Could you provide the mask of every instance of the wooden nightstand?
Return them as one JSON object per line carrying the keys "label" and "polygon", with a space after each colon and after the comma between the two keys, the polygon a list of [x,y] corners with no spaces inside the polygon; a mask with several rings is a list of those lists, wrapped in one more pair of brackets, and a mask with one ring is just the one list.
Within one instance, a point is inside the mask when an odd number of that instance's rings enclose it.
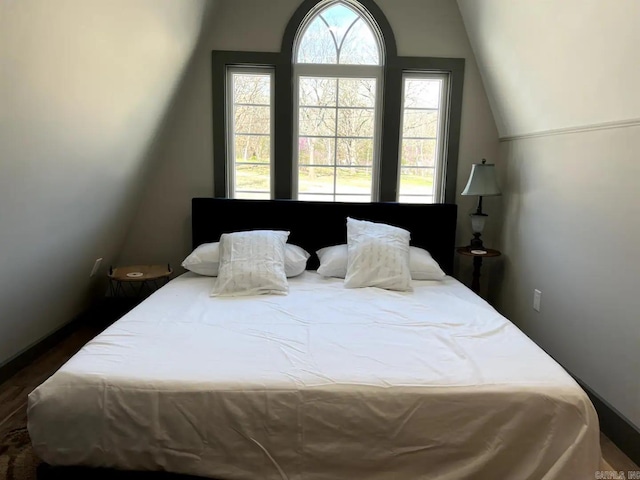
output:
{"label": "wooden nightstand", "polygon": [[110,269],[108,276],[110,280],[110,295],[114,297],[134,297],[141,298],[151,293],[168,282],[173,271],[169,265],[134,265],[132,266],[124,266]]}
{"label": "wooden nightstand", "polygon": [[497,257],[501,255],[500,251],[492,249],[484,248],[476,250],[468,246],[456,248],[458,254],[465,256],[473,257],[473,272],[471,289],[476,293],[479,293],[480,287],[479,281],[480,277],[480,272],[483,258],[493,257]]}

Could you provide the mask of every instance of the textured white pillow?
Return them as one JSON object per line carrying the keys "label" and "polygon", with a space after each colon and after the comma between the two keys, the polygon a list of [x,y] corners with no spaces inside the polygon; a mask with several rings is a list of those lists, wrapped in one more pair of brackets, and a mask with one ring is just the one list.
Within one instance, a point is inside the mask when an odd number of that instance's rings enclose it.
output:
{"label": "textured white pillow", "polygon": [[[219,268],[219,242],[203,244],[197,247],[192,253],[188,255],[182,263],[182,267],[200,275],[211,276],[217,276]],[[292,244],[287,244],[285,252],[285,272],[287,277],[293,277],[299,275],[304,272],[310,254],[300,247]]]}
{"label": "textured white pillow", "polygon": [[[348,256],[348,248],[346,244],[342,244],[323,248],[316,252],[320,261],[320,265],[317,272],[323,276],[341,278],[345,278],[347,270]],[[442,280],[446,277],[445,273],[427,250],[417,247],[411,245],[409,254],[410,258],[410,272],[413,280],[434,280],[438,281]]]}
{"label": "textured white pillow", "polygon": [[220,239],[220,262],[218,276],[210,296],[233,296],[267,294],[288,294],[288,285],[284,267],[285,261],[285,247],[289,232],[280,231],[257,230],[253,231],[223,234]]}
{"label": "textured white pillow", "polygon": [[348,261],[345,282],[345,288],[374,287],[392,290],[405,291],[411,290],[411,277],[409,265],[409,250],[410,234],[407,230],[384,224],[347,218],[347,231]]}

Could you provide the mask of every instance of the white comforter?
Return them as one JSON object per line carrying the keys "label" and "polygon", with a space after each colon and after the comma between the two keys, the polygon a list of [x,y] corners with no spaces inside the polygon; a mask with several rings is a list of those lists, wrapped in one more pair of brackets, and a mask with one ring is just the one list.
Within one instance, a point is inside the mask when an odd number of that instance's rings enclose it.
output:
{"label": "white comforter", "polygon": [[343,289],[343,280],[323,278],[311,271],[290,280],[290,295],[243,298],[213,298],[209,296],[214,279],[187,274],[175,279],[96,338],[29,396],[29,430],[36,453],[49,464],[161,470],[228,479],[350,480],[365,479],[545,479],[592,478],[600,459],[597,418],[590,401],[570,376],[554,361],[494,309],[451,277],[442,282],[415,282],[412,294],[373,289]]}

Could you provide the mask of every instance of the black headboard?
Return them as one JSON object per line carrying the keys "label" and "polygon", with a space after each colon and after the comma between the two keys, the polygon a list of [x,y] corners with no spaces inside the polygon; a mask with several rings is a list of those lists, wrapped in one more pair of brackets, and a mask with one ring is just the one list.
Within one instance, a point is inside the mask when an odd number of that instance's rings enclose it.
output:
{"label": "black headboard", "polygon": [[209,198],[193,198],[192,203],[192,238],[193,248],[203,243],[218,241],[222,233],[258,229],[290,230],[289,242],[300,246],[312,254],[307,269],[316,269],[319,263],[314,251],[326,246],[346,243],[346,217],[385,223],[403,228],[411,232],[411,244],[428,250],[446,273],[452,274],[457,212],[457,206],[453,204],[432,204],[428,205],[393,203],[355,203],[313,202],[290,200],[244,200]]}

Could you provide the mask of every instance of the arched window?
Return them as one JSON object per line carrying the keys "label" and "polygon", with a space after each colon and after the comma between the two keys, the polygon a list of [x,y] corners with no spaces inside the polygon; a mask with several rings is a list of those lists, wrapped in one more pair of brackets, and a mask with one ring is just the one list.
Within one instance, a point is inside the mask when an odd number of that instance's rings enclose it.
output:
{"label": "arched window", "polygon": [[303,200],[364,201],[377,200],[374,185],[379,163],[381,93],[383,78],[384,46],[379,28],[368,12],[356,2],[328,0],[320,3],[308,14],[299,27],[293,50],[294,82],[294,166],[297,170],[297,198]]}
{"label": "arched window", "polygon": [[330,1],[319,4],[309,17],[300,27],[300,35],[295,50],[295,62],[299,64],[379,65],[383,64],[381,44],[382,40],[377,32],[377,27],[366,15],[362,9],[342,1]]}
{"label": "arched window", "polygon": [[393,32],[383,13],[373,0],[303,0],[286,27],[280,52],[212,51],[214,180],[214,195],[218,197],[292,199],[326,201],[397,201],[414,203],[455,202],[458,152],[465,59],[398,56]]}

